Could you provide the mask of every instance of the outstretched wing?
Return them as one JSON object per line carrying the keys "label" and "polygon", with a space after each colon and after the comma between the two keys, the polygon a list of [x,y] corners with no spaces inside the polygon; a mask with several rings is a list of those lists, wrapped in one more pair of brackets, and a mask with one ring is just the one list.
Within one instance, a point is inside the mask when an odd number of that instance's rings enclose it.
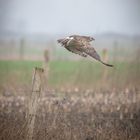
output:
{"label": "outstretched wing", "polygon": [[93,47],[89,46],[85,46],[83,47],[82,48],[83,53],[84,52],[93,58],[99,61],[103,64],[107,66],[113,67],[113,65],[108,64],[102,61],[99,55]]}
{"label": "outstretched wing", "polygon": [[82,49],[84,52],[93,58],[99,61],[101,61],[100,57],[94,48],[89,46],[84,46]]}
{"label": "outstretched wing", "polygon": [[94,37],[86,36],[74,35],[69,36],[72,37],[78,41],[83,41],[90,42],[96,39],[92,38]]}
{"label": "outstretched wing", "polygon": [[69,46],[65,46],[65,48],[69,51],[73,53],[78,54],[83,57],[87,57],[87,55],[73,47]]}

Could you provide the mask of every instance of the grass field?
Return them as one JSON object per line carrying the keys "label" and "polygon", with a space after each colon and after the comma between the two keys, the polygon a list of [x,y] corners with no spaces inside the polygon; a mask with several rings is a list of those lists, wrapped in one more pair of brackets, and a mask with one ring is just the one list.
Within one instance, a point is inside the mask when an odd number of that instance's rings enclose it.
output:
{"label": "grass field", "polygon": [[108,68],[99,63],[90,61],[50,61],[47,67],[44,62],[40,61],[1,61],[0,62],[0,140],[23,140],[27,139],[27,135],[29,130],[27,125],[30,119],[28,115],[29,109],[28,103],[30,102],[32,77],[34,67],[38,67],[49,68],[49,72],[48,81],[43,90],[40,97],[38,99],[37,111],[35,115],[35,122],[32,139],[37,140],[110,140],[139,140],[140,138],[140,90],[139,86],[140,84],[140,63],[137,61],[128,62],[128,61],[109,62],[116,66],[113,68]]}
{"label": "grass field", "polygon": [[[93,88],[97,87],[97,85],[101,88],[105,85],[110,86],[108,85],[112,86],[121,87],[131,85],[135,86],[139,85],[139,78],[140,64],[137,62],[111,62],[114,64],[114,68],[105,67],[105,66],[101,64],[96,62],[88,61],[81,60],[81,61],[50,61],[47,67],[49,67],[49,73],[48,84],[49,86],[54,88],[65,87],[78,87]],[[34,67],[45,67],[45,64],[41,61],[0,61],[0,85],[5,84],[6,84],[11,81],[12,82],[19,84],[29,85],[31,82],[32,76],[32,72]]]}

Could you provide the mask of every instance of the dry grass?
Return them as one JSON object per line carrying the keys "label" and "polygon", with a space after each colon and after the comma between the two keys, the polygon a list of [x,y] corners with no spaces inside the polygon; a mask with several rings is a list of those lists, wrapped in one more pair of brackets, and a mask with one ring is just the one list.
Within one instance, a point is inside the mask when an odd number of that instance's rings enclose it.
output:
{"label": "dry grass", "polygon": [[[91,62],[82,61],[78,62],[53,62],[50,66],[50,72],[48,82],[41,95],[38,99],[39,104],[35,111],[36,112],[35,117],[33,136],[34,140],[140,140],[140,89],[139,87],[140,83],[140,72],[139,51],[134,59],[131,63],[126,61],[120,63],[116,62],[115,69],[107,69],[95,63],[95,65]],[[41,66],[40,62],[22,62],[1,61],[0,64],[0,105],[0,140],[25,140],[29,132],[28,126],[30,118],[27,114],[29,113],[29,108],[28,103],[29,99],[29,95],[31,95],[31,80],[32,68],[35,66]],[[56,90],[47,90],[50,88],[54,89]]]}
{"label": "dry grass", "polygon": [[[140,138],[140,103],[140,90],[132,88],[134,89],[126,89],[122,91],[104,91],[97,93],[91,90],[86,90],[80,92],[76,90],[69,93],[66,91],[62,93],[59,93],[55,91],[48,91],[44,92],[42,97],[39,102],[39,108],[37,111],[36,118],[35,122],[34,135],[33,139],[38,140],[43,140],[47,139],[52,140],[111,140],[139,140]],[[28,100],[27,93],[23,94],[19,96],[9,95],[4,95],[0,97],[0,104],[1,108],[0,115],[0,139],[7,140],[21,140],[26,138],[27,132],[27,124],[28,118],[26,114],[28,110],[27,102]]]}

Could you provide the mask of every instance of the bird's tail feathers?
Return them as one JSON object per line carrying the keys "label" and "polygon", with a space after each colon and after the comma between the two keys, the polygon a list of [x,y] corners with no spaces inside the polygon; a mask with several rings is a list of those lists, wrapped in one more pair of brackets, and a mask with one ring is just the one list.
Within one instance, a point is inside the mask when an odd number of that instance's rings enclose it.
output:
{"label": "bird's tail feathers", "polygon": [[100,61],[101,63],[105,65],[111,67],[115,67],[113,65],[105,63],[106,62]]}

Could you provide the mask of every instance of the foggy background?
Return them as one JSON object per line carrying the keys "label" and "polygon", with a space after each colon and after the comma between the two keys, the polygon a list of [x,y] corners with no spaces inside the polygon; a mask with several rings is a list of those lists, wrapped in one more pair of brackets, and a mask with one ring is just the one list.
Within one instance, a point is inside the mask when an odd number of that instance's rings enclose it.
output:
{"label": "foggy background", "polygon": [[0,0],[0,30],[1,34],[8,32],[22,34],[31,34],[36,33],[34,34],[43,33],[52,35],[61,34],[95,34],[111,32],[115,33],[133,35],[140,35],[140,0],[100,0],[58,0],[60,1],[52,0]]}
{"label": "foggy background", "polygon": [[[0,49],[1,50],[0,57],[1,59],[8,58],[18,59],[21,55],[25,55],[24,59],[34,58],[32,59],[43,59],[42,54],[45,49],[48,48],[52,55],[52,58],[54,55],[57,59],[64,57],[62,56],[68,57],[70,53],[68,53],[58,46],[56,40],[61,37],[74,34],[89,35],[93,36],[96,40],[95,43],[95,47],[99,52],[101,48],[109,48],[114,46],[118,46],[115,48],[124,47],[131,47],[140,46],[140,13],[140,0],[89,0],[58,0],[60,1],[52,0],[0,0],[0,40],[1,38]],[[5,47],[11,51],[6,51]],[[73,59],[78,56],[72,56]],[[35,53],[29,53],[31,52],[37,52]],[[30,47],[30,51],[28,50]]]}

